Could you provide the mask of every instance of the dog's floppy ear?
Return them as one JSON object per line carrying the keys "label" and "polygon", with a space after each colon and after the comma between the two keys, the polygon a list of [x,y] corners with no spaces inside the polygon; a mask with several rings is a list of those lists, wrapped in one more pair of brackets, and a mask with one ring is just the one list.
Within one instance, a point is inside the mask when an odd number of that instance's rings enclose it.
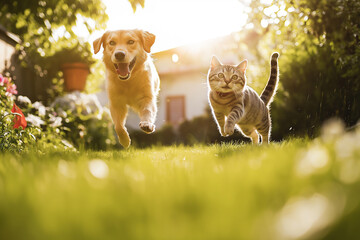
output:
{"label": "dog's floppy ear", "polygon": [[97,39],[93,42],[94,53],[97,54],[100,50],[102,44],[103,46],[105,50],[105,45],[103,45],[103,42],[104,44],[106,37],[107,39],[108,32],[106,32],[102,35],[103,36]]}
{"label": "dog's floppy ear", "polygon": [[146,31],[141,31],[143,30],[139,31],[139,34],[142,41],[144,50],[148,53],[150,53],[151,48],[155,41],[155,35]]}

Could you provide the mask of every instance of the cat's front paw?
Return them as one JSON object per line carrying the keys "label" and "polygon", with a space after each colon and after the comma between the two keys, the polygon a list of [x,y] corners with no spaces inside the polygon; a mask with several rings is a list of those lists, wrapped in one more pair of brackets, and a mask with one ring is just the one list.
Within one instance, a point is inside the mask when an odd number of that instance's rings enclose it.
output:
{"label": "cat's front paw", "polygon": [[234,125],[226,123],[224,127],[224,136],[231,136],[234,132]]}
{"label": "cat's front paw", "polygon": [[223,129],[222,129],[219,131],[221,136],[224,137],[226,137],[226,135]]}

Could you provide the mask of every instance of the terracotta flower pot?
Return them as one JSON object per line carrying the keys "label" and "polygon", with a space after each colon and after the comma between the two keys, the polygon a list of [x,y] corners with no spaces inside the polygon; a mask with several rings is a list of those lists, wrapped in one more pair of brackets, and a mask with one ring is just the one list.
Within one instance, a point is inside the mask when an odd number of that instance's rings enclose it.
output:
{"label": "terracotta flower pot", "polygon": [[79,90],[77,91],[82,91],[85,89],[86,81],[87,77],[89,73],[89,68],[87,64],[77,62],[75,63],[66,63],[62,65],[62,69],[64,77],[65,85],[65,91],[69,92]]}

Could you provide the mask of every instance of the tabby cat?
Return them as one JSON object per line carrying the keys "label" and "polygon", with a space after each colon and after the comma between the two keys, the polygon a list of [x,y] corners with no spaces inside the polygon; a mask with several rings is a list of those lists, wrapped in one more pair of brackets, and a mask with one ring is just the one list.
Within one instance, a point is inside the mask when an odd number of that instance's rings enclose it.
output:
{"label": "tabby cat", "polygon": [[271,73],[267,84],[260,97],[251,87],[247,86],[247,80],[245,74],[248,62],[244,59],[238,66],[226,65],[221,64],[219,60],[214,55],[211,61],[211,65],[208,74],[209,96],[209,100],[213,115],[216,120],[219,130],[222,136],[228,136],[234,134],[235,125],[241,128],[239,130],[246,136],[251,138],[252,142],[258,144],[259,138],[258,132],[262,137],[262,143],[269,143],[271,127],[271,120],[269,110],[269,106],[276,91],[278,80],[278,58],[279,54],[276,52],[271,55]]}

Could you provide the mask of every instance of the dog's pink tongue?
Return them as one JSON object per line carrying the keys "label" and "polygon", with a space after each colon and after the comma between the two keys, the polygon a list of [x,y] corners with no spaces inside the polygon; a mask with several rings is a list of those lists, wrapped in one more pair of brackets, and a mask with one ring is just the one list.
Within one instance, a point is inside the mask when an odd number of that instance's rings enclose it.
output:
{"label": "dog's pink tongue", "polygon": [[128,75],[130,71],[129,70],[129,63],[121,63],[117,64],[118,66],[117,72],[120,76],[124,76],[124,77]]}

